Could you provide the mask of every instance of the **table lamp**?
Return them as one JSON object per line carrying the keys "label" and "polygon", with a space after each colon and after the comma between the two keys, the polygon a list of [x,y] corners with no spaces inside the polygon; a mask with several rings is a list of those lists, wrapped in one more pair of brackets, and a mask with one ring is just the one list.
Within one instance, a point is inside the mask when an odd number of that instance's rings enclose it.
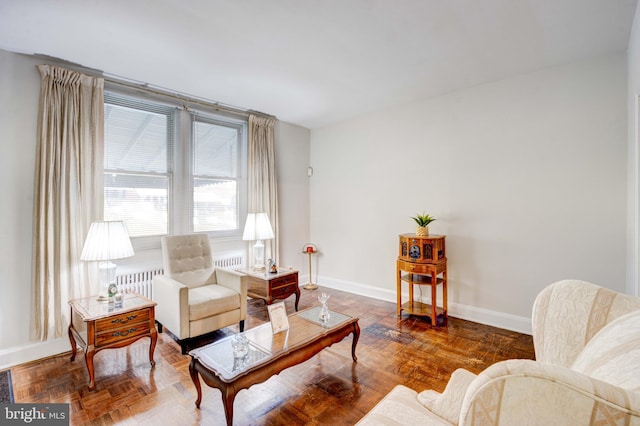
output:
{"label": "table lamp", "polygon": [[108,288],[111,283],[115,283],[116,271],[116,265],[110,260],[132,257],[134,253],[124,222],[120,221],[103,221],[92,223],[86,238],[80,259],[84,261],[100,261],[99,267],[100,290],[98,300],[108,300]]}
{"label": "table lamp", "polygon": [[267,213],[261,212],[263,213],[248,213],[243,235],[243,240],[248,241],[256,241],[256,242],[253,248],[255,261],[253,268],[255,270],[265,270],[264,257],[264,245],[262,240],[275,238]]}

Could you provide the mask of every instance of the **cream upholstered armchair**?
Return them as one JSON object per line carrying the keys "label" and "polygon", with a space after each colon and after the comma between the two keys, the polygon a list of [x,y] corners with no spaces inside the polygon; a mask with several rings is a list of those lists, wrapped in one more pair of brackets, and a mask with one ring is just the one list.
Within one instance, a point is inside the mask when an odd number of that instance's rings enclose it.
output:
{"label": "cream upholstered armchair", "polygon": [[189,339],[238,323],[243,332],[247,308],[247,283],[245,275],[233,271],[214,268],[208,236],[200,234],[177,236],[166,236],[161,239],[164,274],[154,276],[154,299],[157,303],[156,316],[160,331],[165,327],[174,335],[181,347],[182,353],[186,353]]}
{"label": "cream upholstered armchair", "polygon": [[532,324],[536,360],[509,360],[496,363],[477,375],[463,369],[456,370],[452,375],[443,393],[428,390],[418,393],[402,385],[397,386],[360,421],[359,425],[564,425],[640,425],[640,299],[619,293],[583,281],[563,280],[546,288],[537,296],[533,309]]}

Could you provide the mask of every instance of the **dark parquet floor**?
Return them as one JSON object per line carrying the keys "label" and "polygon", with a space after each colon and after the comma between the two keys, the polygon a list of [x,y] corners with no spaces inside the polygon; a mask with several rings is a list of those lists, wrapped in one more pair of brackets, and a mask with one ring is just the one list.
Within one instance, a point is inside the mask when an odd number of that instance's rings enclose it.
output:
{"label": "dark parquet floor", "polygon": [[[406,315],[397,318],[395,304],[324,288],[331,295],[329,306],[334,310],[359,317],[361,333],[357,348],[358,362],[351,362],[351,335],[303,363],[285,370],[265,382],[239,392],[234,403],[234,425],[353,425],[397,384],[403,384],[418,391],[426,389],[443,390],[452,372],[460,366],[477,373],[494,363],[505,359],[534,357],[532,340],[530,336],[454,318],[449,318],[448,327],[431,327],[427,320]],[[163,332],[159,337],[155,353],[156,367],[150,368],[148,361],[149,339],[142,339],[125,348],[100,351],[95,358],[96,390],[88,391],[88,375],[82,354],[70,363],[69,353],[11,368],[15,402],[55,403],[69,403],[72,425],[189,425],[193,424],[224,425],[225,420],[220,391],[203,385],[203,399],[200,410],[195,408],[196,391],[188,372],[190,356],[181,354],[180,347]],[[268,321],[264,301],[250,300],[246,329]],[[316,306],[318,290],[301,290],[300,309]],[[234,326],[209,335],[209,342],[237,332],[238,328]],[[287,312],[294,312],[294,298],[290,297],[286,302]]]}

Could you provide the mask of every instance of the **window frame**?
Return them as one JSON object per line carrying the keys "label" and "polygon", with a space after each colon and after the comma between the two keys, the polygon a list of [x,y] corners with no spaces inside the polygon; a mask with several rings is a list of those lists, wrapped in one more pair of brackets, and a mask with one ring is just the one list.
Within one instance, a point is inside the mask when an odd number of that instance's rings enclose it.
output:
{"label": "window frame", "polygon": [[[168,177],[167,206],[167,231],[169,235],[196,233],[207,234],[211,240],[226,241],[240,240],[247,213],[247,193],[248,117],[221,111],[213,105],[199,102],[193,102],[155,93],[149,93],[139,90],[123,89],[119,87],[105,87],[105,104],[110,103],[118,104],[116,100],[123,99],[130,104],[137,103],[142,105],[149,104],[173,109],[172,118],[173,129],[168,129],[168,134],[172,134],[172,140],[167,140],[167,173]],[[237,196],[237,228],[231,230],[194,232],[193,227],[193,213],[194,151],[194,139],[193,124],[195,120],[235,128],[238,132],[238,153]],[[163,235],[131,237],[132,244],[135,250],[160,249],[160,240]],[[102,195],[104,200],[104,189]]]}

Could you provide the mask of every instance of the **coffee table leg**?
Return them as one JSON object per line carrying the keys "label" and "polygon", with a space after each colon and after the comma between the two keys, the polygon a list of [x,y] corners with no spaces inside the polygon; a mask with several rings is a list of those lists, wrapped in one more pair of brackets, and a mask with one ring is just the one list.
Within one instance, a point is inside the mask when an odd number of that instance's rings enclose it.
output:
{"label": "coffee table leg", "polygon": [[197,398],[195,402],[196,407],[200,409],[200,405],[202,398],[202,393],[200,381],[198,376],[198,372],[195,365],[196,361],[195,358],[192,358],[189,366],[189,370],[191,378],[196,388],[197,392]]}
{"label": "coffee table leg", "polygon": [[227,424],[228,426],[232,426],[233,414],[233,407],[235,396],[235,390],[228,387],[226,387],[222,393],[223,402]]}
{"label": "coffee table leg", "polygon": [[360,328],[357,321],[353,323],[354,327],[353,333],[352,352],[352,357],[353,361],[357,361],[356,351],[356,347],[359,337],[360,332]]}

